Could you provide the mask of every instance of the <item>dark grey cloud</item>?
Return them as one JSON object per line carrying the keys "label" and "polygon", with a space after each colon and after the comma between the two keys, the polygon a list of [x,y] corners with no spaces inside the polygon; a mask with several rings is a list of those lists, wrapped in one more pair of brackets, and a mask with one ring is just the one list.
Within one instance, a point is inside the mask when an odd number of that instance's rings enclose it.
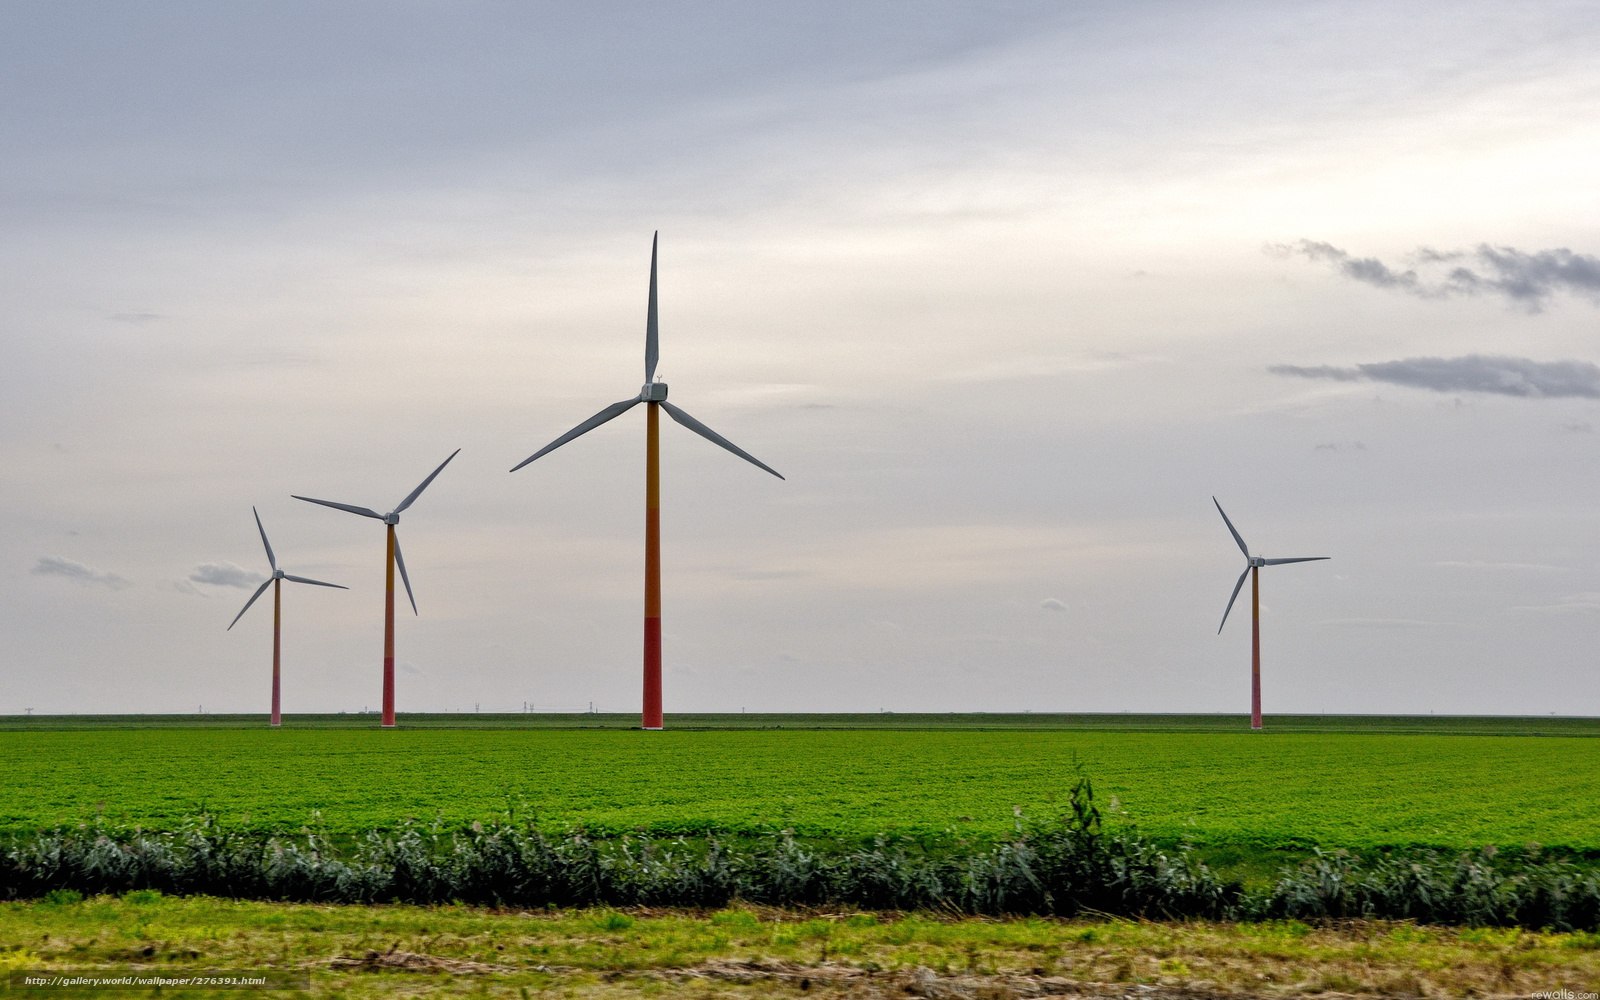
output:
{"label": "dark grey cloud", "polygon": [[114,573],[102,572],[74,561],[57,556],[42,556],[31,571],[35,575],[61,577],[83,585],[98,585],[118,590],[133,586],[132,582]]}
{"label": "dark grey cloud", "polygon": [[1272,244],[1268,249],[1277,255],[1286,256],[1297,253],[1313,260],[1328,263],[1349,278],[1381,288],[1397,288],[1419,294],[1428,294],[1419,277],[1414,270],[1398,272],[1374,258],[1355,258],[1346,251],[1327,243],[1300,239],[1296,244]]}
{"label": "dark grey cloud", "polygon": [[1510,247],[1481,244],[1471,251],[1441,251],[1423,246],[1412,254],[1412,265],[1401,270],[1374,258],[1360,258],[1326,242],[1300,240],[1293,244],[1269,244],[1268,252],[1284,257],[1298,255],[1329,265],[1350,279],[1381,288],[1399,290],[1423,298],[1489,295],[1499,296],[1531,312],[1541,311],[1551,296],[1564,291],[1600,301],[1600,258],[1559,248],[1529,252]]}
{"label": "dark grey cloud", "polygon": [[1441,392],[1487,393],[1528,398],[1574,397],[1600,399],[1600,365],[1574,360],[1543,362],[1514,357],[1470,355],[1456,358],[1423,357],[1356,365],[1351,367],[1276,365],[1268,367],[1270,373],[1287,376],[1342,381],[1375,381]]}
{"label": "dark grey cloud", "polygon": [[229,563],[221,564],[200,564],[188,576],[188,580],[197,583],[246,589],[252,589],[260,584],[266,577],[262,574],[250,571]]}

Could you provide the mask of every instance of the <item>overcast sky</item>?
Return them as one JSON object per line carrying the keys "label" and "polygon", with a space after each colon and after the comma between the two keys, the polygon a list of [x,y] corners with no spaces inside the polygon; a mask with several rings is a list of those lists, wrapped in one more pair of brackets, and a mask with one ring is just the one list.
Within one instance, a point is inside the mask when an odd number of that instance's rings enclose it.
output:
{"label": "overcast sky", "polygon": [[0,713],[267,711],[272,611],[266,598],[224,631],[268,569],[250,510],[255,505],[286,571],[351,587],[284,586],[284,708],[288,713],[377,707],[381,669],[383,533],[379,523],[290,499],[300,493],[388,511],[456,447],[462,450],[399,525],[420,617],[400,600],[399,710],[639,709],[644,413],[637,409],[514,474],[507,469],[641,382],[650,234],[660,230],[661,369],[673,401],[786,475],[780,482],[669,422],[663,424],[665,709],[672,711],[966,710],[1248,712],[1249,607],[1216,629],[1243,560],[1211,503],[1214,494],[1260,555],[1333,557],[1262,572],[1264,705],[1272,712],[1600,713],[1600,183],[1600,24],[1590,3],[1276,3],[417,3],[127,4],[10,0],[0,13]]}

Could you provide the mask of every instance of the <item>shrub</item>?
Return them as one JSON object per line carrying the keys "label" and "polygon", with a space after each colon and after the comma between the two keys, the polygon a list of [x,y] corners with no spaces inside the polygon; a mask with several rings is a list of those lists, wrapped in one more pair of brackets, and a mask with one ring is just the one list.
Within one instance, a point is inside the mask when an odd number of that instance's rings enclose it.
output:
{"label": "shrub", "polygon": [[203,815],[164,833],[81,826],[19,838],[0,851],[0,899],[80,900],[86,894],[198,894],[283,901],[447,903],[526,907],[649,906],[720,907],[735,899],[777,906],[849,905],[867,909],[939,911],[981,915],[1072,915],[1090,912],[1142,918],[1293,919],[1384,918],[1422,922],[1592,931],[1600,929],[1600,874],[1534,853],[1499,859],[1491,850],[1469,855],[1393,854],[1366,861],[1350,853],[1318,851],[1259,893],[1216,878],[1186,846],[1165,851],[1130,829],[1105,831],[1089,779],[1079,772],[1060,818],[1031,824],[1018,813],[1012,834],[998,842],[928,841],[884,834],[862,845],[802,844],[789,829],[730,841],[635,834],[606,840],[579,828],[554,833],[508,816],[455,831],[407,822],[392,831],[372,831],[341,854],[314,828],[291,837],[231,832]]}

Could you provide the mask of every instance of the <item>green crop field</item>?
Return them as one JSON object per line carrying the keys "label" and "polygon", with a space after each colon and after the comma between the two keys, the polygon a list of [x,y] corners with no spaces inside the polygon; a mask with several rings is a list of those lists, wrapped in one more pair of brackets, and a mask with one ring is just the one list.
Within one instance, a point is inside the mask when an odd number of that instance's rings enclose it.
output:
{"label": "green crop field", "polygon": [[1238,731],[1238,720],[1182,716],[1077,718],[1021,716],[856,717],[855,729],[839,717],[720,717],[749,728],[693,728],[718,722],[692,716],[664,733],[630,732],[619,717],[569,716],[563,729],[538,716],[408,718],[398,731],[378,731],[362,716],[308,720],[271,732],[253,718],[126,727],[131,720],[9,720],[0,733],[0,836],[86,822],[161,829],[205,811],[233,828],[297,831],[314,818],[336,839],[412,819],[457,827],[508,813],[558,828],[578,824],[604,832],[750,832],[790,828],[807,837],[864,838],[880,832],[995,837],[1012,828],[1015,808],[1036,819],[1056,815],[1081,764],[1109,817],[1161,840],[1188,840],[1217,857],[1277,857],[1323,847],[1425,846],[1457,849],[1537,843],[1582,857],[1600,857],[1599,720],[1283,720],[1261,735]]}

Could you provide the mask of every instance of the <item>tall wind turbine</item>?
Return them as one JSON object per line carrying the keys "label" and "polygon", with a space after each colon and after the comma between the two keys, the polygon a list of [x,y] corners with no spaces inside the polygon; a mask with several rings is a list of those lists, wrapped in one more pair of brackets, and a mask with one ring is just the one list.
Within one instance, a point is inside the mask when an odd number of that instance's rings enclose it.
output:
{"label": "tall wind turbine", "polygon": [[274,594],[273,649],[270,726],[281,727],[280,681],[281,581],[286,580],[293,582],[340,589],[349,589],[345,586],[287,574],[277,563],[274,552],[268,540],[256,509],[251,507],[268,559],[272,574],[252,595],[226,630],[231,629],[255,601],[259,598],[269,585],[273,586]]}
{"label": "tall wind turbine", "polygon": [[390,729],[396,725],[394,697],[394,572],[397,565],[415,616],[418,612],[396,534],[399,515],[410,507],[425,489],[460,451],[459,447],[389,513],[381,514],[369,508],[295,495],[294,498],[338,509],[383,521],[386,525],[387,549],[385,560],[385,619],[383,665],[382,713],[381,726]]}
{"label": "tall wind turbine", "polygon": [[513,473],[549,452],[622,414],[643,401],[647,406],[645,569],[643,665],[643,703],[641,729],[662,730],[660,538],[658,411],[663,409],[677,422],[701,436],[779,478],[783,476],[667,400],[667,383],[655,380],[658,355],[657,278],[657,233],[653,238],[648,300],[644,371],[646,380],[636,397],[614,403],[551,442],[511,469]]}
{"label": "tall wind turbine", "polygon": [[1214,496],[1213,501],[1237,544],[1247,560],[1246,568],[1241,574],[1234,588],[1218,630],[1220,634],[1247,575],[1252,580],[1252,694],[1251,729],[1258,730],[1262,729],[1260,674],[1259,594],[1258,572],[1261,567],[1302,562],[1327,560],[1332,557],[1302,557],[1269,559],[1251,555],[1245,542],[1220,506]]}

